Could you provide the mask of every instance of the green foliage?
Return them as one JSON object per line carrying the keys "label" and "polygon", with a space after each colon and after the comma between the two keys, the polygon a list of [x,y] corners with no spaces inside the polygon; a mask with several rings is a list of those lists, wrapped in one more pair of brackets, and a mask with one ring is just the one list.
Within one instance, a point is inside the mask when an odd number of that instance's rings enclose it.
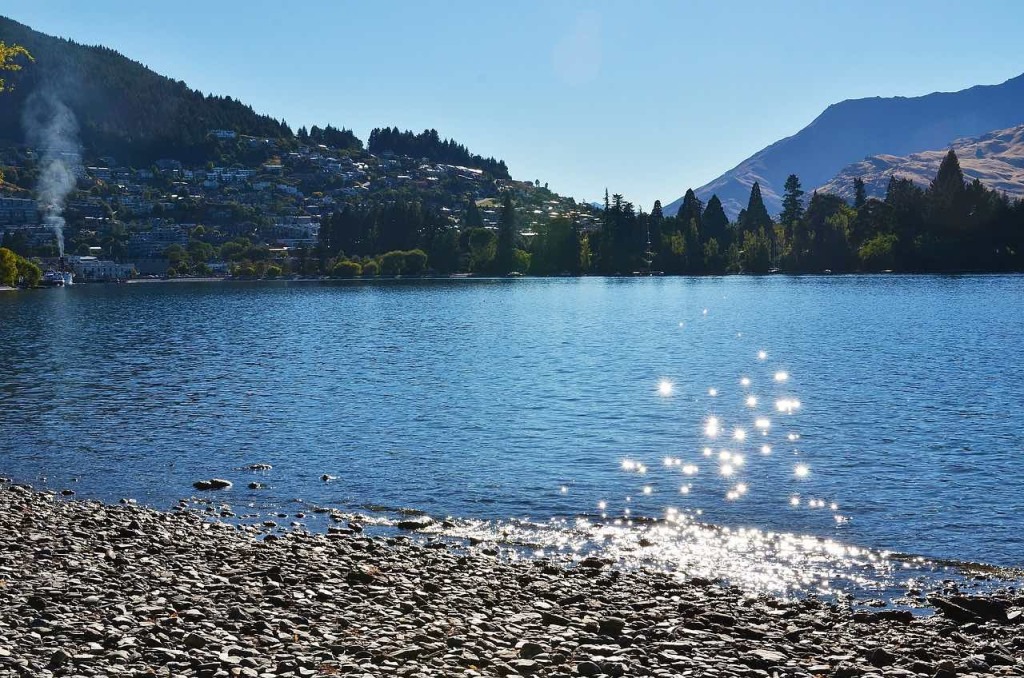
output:
{"label": "green foliage", "polygon": [[769,234],[774,226],[771,218],[768,213],[761,194],[759,183],[755,181],[752,186],[747,208],[743,212],[738,222],[740,229],[745,232],[755,232],[762,229]]}
{"label": "green foliage", "polygon": [[779,219],[783,227],[785,237],[791,237],[794,226],[803,218],[804,210],[802,200],[803,192],[798,178],[795,174],[791,174],[787,179],[784,188],[784,195],[782,205],[782,211]]}
{"label": "green foliage", "polygon": [[361,150],[363,146],[362,142],[358,139],[352,131],[344,128],[340,130],[329,125],[323,128],[314,125],[310,129],[303,140],[313,144],[324,145],[340,149]]}
{"label": "green foliage", "polygon": [[730,241],[729,222],[721,203],[717,195],[712,195],[708,202],[703,215],[704,235],[708,240],[714,239],[718,242],[720,246],[727,246]]}
{"label": "green foliage", "polygon": [[427,268],[428,256],[425,252],[419,249],[407,251],[402,252],[404,259],[402,267],[402,273],[406,275],[420,275],[426,272]]}
{"label": "green foliage", "polygon": [[532,256],[528,251],[516,248],[513,253],[513,267],[512,272],[515,272],[523,274],[530,272]]}
{"label": "green foliage", "polygon": [[577,276],[580,271],[580,253],[581,239],[576,226],[566,218],[560,217],[540,227],[532,243],[532,255],[529,273],[539,275],[556,275],[566,273]]}
{"label": "green foliage", "polygon": [[432,267],[439,273],[448,274],[459,270],[461,255],[459,241],[459,231],[453,227],[447,227],[437,231],[428,243],[428,256]]}
{"label": "green foliage", "polygon": [[768,273],[771,267],[770,243],[762,227],[756,233],[748,231],[743,234],[743,247],[741,255],[742,270],[749,273],[761,274]]}
{"label": "green foliage", "polygon": [[375,260],[370,260],[363,263],[362,266],[361,275],[365,277],[377,276],[380,272],[380,268],[378,264]]}
{"label": "green foliage", "polygon": [[471,199],[467,202],[464,217],[464,224],[466,228],[482,228],[484,225],[482,216],[475,200]]}
{"label": "green foliage", "polygon": [[377,155],[390,151],[396,154],[427,159],[436,162],[479,168],[501,179],[510,179],[507,167],[503,161],[471,154],[465,147],[451,139],[442,140],[436,130],[432,129],[425,130],[421,133],[415,134],[411,131],[399,131],[397,127],[388,128],[374,128],[369,135],[368,148],[370,153]]}
{"label": "green foliage", "polygon": [[[21,70],[22,65],[16,62],[19,57],[23,57],[30,62],[34,60],[31,54],[23,47],[16,44],[8,45],[0,40],[0,71],[5,71],[12,72]],[[0,78],[0,93],[10,88],[2,77]],[[2,174],[0,174],[0,180],[2,180]]]}
{"label": "green foliage", "polygon": [[710,274],[721,274],[725,272],[727,263],[724,255],[716,238],[711,237],[704,245],[704,263],[705,271]]}
{"label": "green foliage", "polygon": [[4,248],[0,248],[0,286],[5,286],[12,287],[17,283],[18,277],[18,256],[11,250]]}
{"label": "green foliage", "polygon": [[333,277],[348,278],[359,276],[363,274],[363,266],[356,262],[348,260],[342,260],[335,264],[332,270]]}
{"label": "green foliage", "polygon": [[515,269],[515,259],[514,255],[516,236],[516,217],[510,193],[504,192],[502,209],[499,221],[494,262],[494,272],[500,275],[507,274]]}
{"label": "green foliage", "polygon": [[590,271],[593,263],[593,256],[590,244],[590,235],[585,233],[586,234],[580,234],[579,256],[578,263],[580,271]]}
{"label": "green foliage", "polygon": [[468,267],[471,272],[480,273],[489,271],[495,258],[497,238],[495,232],[484,228],[476,228],[467,232],[466,237],[469,257]]}
{"label": "green foliage", "polygon": [[627,201],[619,194],[613,194],[610,200],[606,197],[606,207],[602,215],[602,227],[600,232],[591,234],[591,246],[594,250],[593,266],[599,274],[628,274],[646,268],[643,260],[647,234],[645,219],[638,215],[633,204]]}
{"label": "green foliage", "polygon": [[405,266],[405,252],[399,251],[390,251],[381,256],[379,261],[380,269],[380,273],[383,275],[397,276],[402,274]]}
{"label": "green foliage", "polygon": [[879,234],[864,244],[858,251],[858,257],[862,269],[868,271],[893,270],[896,261],[895,256],[897,237],[892,234]]}
{"label": "green foliage", "polygon": [[267,267],[265,275],[270,278],[276,278],[282,275],[283,269],[279,266],[275,264],[272,264]]}

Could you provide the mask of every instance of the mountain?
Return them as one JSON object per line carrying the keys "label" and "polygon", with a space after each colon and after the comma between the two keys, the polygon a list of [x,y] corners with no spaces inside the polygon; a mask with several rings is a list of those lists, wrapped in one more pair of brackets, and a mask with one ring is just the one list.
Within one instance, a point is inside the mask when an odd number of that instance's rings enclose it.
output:
{"label": "mountain", "polygon": [[[934,93],[917,97],[869,98],[845,101],[830,106],[810,124],[794,135],[773,143],[714,180],[695,191],[704,202],[716,193],[731,219],[746,206],[751,185],[758,180],[766,207],[775,215],[780,211],[783,186],[788,174],[796,174],[805,188],[823,185],[848,165],[870,156],[884,155],[901,156],[945,147],[953,139],[977,136],[1024,123],[1024,74],[998,85],[978,86],[952,93]],[[681,197],[664,208],[665,214],[675,214],[683,202]]]}
{"label": "mountain", "polygon": [[953,142],[946,148],[914,153],[907,156],[875,155],[847,166],[830,181],[817,189],[823,192],[836,193],[851,202],[854,195],[853,180],[858,177],[864,180],[868,197],[884,198],[891,175],[909,179],[923,188],[928,186],[937,173],[939,166],[949,147],[956,151],[961,168],[968,179],[978,179],[987,187],[1014,197],[1024,197],[1024,124],[1010,128],[992,132],[979,137],[961,139]]}
{"label": "mountain", "polygon": [[223,129],[260,137],[292,137],[291,131],[285,123],[255,112],[249,107],[231,98],[206,95],[190,88],[183,82],[164,77],[108,48],[84,45],[46,35],[5,17],[0,17],[0,41],[25,47],[35,59],[20,72],[6,75],[14,89],[6,94],[0,110],[0,142],[21,144],[27,141],[23,123],[26,111],[42,94],[51,110],[65,105],[76,117],[79,136],[87,152],[112,155],[138,165],[169,156],[185,161],[205,159],[216,145],[208,138],[210,129]]}

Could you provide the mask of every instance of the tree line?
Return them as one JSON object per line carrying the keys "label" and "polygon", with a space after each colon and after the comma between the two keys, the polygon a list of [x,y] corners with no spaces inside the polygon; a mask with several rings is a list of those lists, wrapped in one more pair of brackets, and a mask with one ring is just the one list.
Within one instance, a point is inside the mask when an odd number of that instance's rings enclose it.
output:
{"label": "tree line", "polygon": [[4,247],[0,247],[0,286],[13,287],[17,285],[32,287],[38,285],[42,277],[42,271],[36,264]]}
{"label": "tree line", "polygon": [[509,192],[505,193],[498,229],[485,229],[476,203],[468,201],[458,224],[419,203],[400,201],[381,206],[348,206],[323,220],[317,254],[324,272],[340,261],[378,256],[381,252],[418,250],[428,255],[428,268],[439,273],[466,272],[503,275],[514,271],[536,275],[583,274],[618,275],[655,273],[697,275],[729,273],[895,271],[911,272],[1024,271],[1024,200],[1013,200],[974,181],[966,181],[954,151],[948,152],[930,186],[921,189],[909,180],[892,176],[885,198],[867,198],[863,180],[855,179],[853,205],[834,194],[814,192],[807,199],[795,174],[787,179],[781,214],[775,219],[767,212],[758,183],[753,184],[747,205],[731,222],[716,195],[705,204],[689,189],[676,216],[665,215],[659,201],[648,214],[619,195],[606,196],[599,229],[583,229],[569,217],[560,217],[540,226],[527,239],[520,234]]}
{"label": "tree line", "polygon": [[928,188],[921,188],[908,179],[891,176],[885,198],[867,198],[863,180],[855,179],[853,205],[834,194],[813,192],[807,200],[797,175],[787,177],[781,214],[774,220],[766,210],[758,182],[753,184],[747,206],[732,223],[728,220],[716,195],[704,204],[688,189],[677,216],[664,215],[659,201],[647,215],[618,196],[606,200],[603,231],[590,235],[593,254],[590,272],[609,274],[650,271],[678,274],[765,273],[775,270],[797,273],[806,272],[901,271],[905,272],[1024,271],[1024,201],[987,188],[978,180],[966,181],[954,150],[949,150]]}
{"label": "tree line", "polygon": [[399,155],[404,155],[416,158],[425,158],[435,162],[479,168],[498,178],[509,180],[510,176],[505,162],[494,158],[486,158],[470,153],[466,147],[452,139],[442,140],[436,129],[429,129],[417,134],[409,130],[401,131],[396,127],[373,128],[368,139],[368,151],[373,154],[381,154],[389,151]]}

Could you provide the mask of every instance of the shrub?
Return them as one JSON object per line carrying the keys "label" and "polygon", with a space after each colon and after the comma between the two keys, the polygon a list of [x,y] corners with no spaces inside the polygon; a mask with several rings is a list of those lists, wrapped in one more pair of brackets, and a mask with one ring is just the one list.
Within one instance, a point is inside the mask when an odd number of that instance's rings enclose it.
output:
{"label": "shrub", "polygon": [[363,267],[357,262],[346,260],[344,260],[337,263],[332,270],[332,276],[337,277],[348,278],[358,276],[363,273]]}
{"label": "shrub", "polygon": [[403,273],[410,275],[419,275],[425,272],[427,268],[428,255],[423,250],[417,249],[403,252],[404,258]]}
{"label": "shrub", "polygon": [[405,264],[405,252],[399,251],[392,251],[384,254],[380,259],[380,272],[384,275],[399,275],[403,273]]}
{"label": "shrub", "polygon": [[379,265],[376,261],[371,259],[366,261],[362,266],[362,274],[364,277],[371,276],[375,276],[379,275],[380,269]]}

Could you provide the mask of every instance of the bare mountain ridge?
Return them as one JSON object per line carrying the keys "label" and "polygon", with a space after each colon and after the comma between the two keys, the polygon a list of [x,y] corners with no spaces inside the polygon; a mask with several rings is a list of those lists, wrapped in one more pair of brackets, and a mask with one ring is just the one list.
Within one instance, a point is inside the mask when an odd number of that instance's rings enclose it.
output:
{"label": "bare mountain ridge", "polygon": [[911,180],[922,187],[927,187],[934,178],[948,148],[953,148],[957,154],[961,168],[968,180],[978,179],[988,188],[1002,192],[1012,197],[1024,197],[1024,124],[992,132],[983,136],[956,140],[945,148],[914,153],[907,156],[875,155],[847,166],[829,182],[818,188],[819,191],[837,194],[851,202],[854,194],[853,180],[858,177],[864,179],[867,196],[884,198],[891,175]]}
{"label": "bare mountain ridge", "polygon": [[[763,199],[770,213],[780,212],[783,186],[789,174],[797,174],[805,189],[826,184],[849,164],[877,155],[906,156],[914,153],[948,147],[950,140],[978,136],[1024,123],[1024,78],[1023,74],[998,85],[981,85],[951,93],[934,93],[917,97],[881,97],[847,100],[830,106],[812,122],[796,134],[773,143],[714,180],[696,190],[697,196],[705,202],[716,193],[731,219],[746,207],[751,186],[756,180],[760,183]],[[675,214],[682,202],[681,197],[664,208],[665,214]]]}

